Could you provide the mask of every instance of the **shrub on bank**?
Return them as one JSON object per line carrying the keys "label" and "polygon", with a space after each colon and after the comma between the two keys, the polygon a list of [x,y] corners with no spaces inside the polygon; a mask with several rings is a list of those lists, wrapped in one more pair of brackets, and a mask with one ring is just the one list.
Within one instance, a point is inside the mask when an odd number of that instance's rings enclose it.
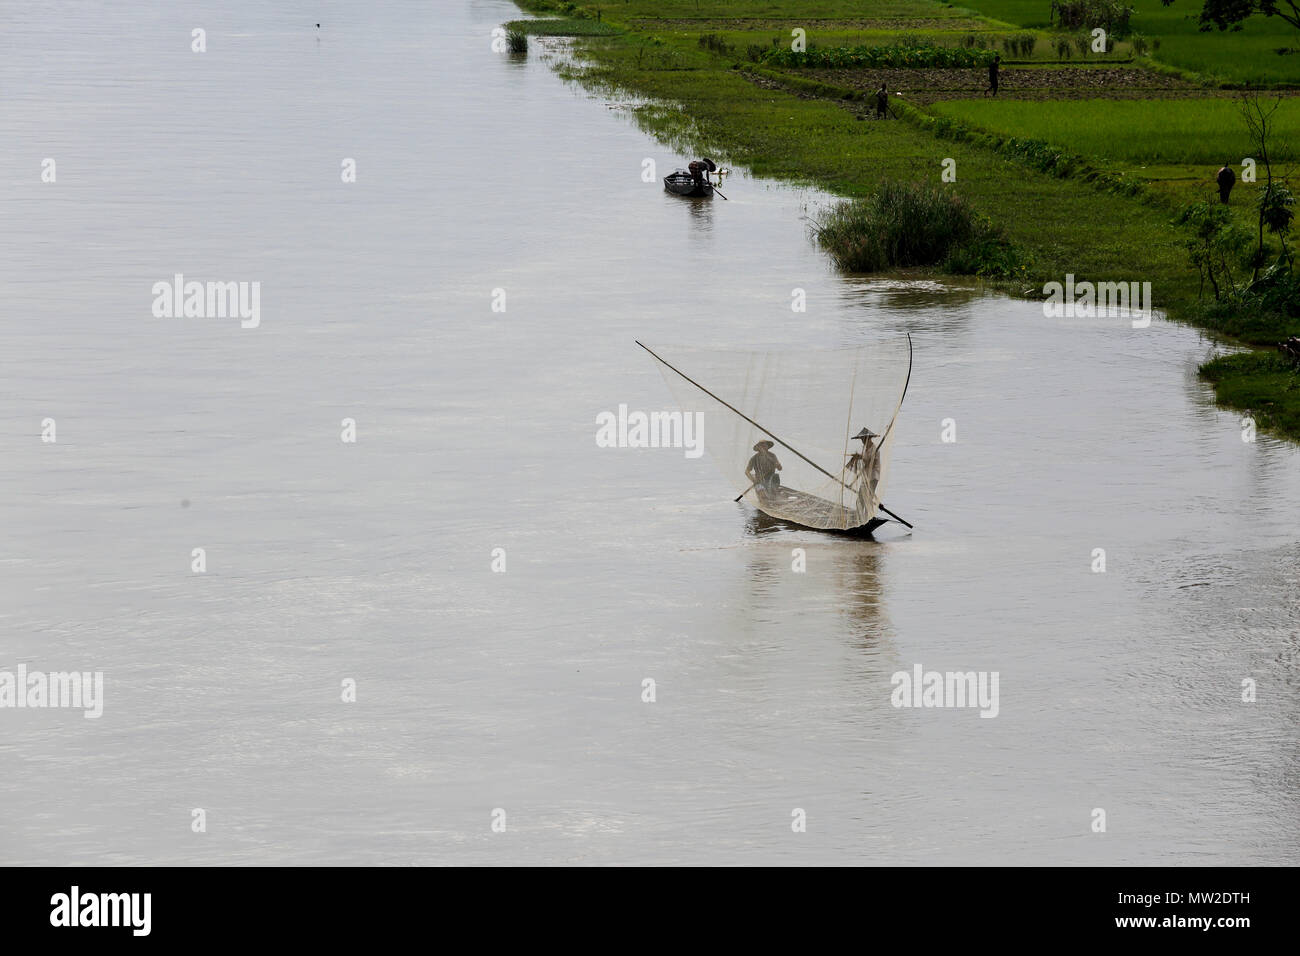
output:
{"label": "shrub on bank", "polygon": [[927,183],[887,182],[869,198],[838,203],[814,227],[815,237],[839,268],[859,273],[914,266],[940,266],[953,273],[1004,277],[1023,267],[1014,249],[988,220],[978,215],[967,202],[949,190]]}

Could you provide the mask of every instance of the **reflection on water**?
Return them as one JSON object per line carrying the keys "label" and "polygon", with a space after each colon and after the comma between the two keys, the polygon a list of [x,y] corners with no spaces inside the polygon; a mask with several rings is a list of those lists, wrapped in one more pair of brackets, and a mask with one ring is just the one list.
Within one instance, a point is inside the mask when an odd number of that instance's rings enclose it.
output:
{"label": "reflection on water", "polygon": [[[821,610],[833,612],[815,626],[819,631],[826,627],[844,630],[846,639],[859,647],[876,651],[889,634],[881,561],[888,544],[875,540],[826,535],[802,529],[751,508],[745,508],[745,531],[763,544],[747,549],[749,594],[743,599],[753,609],[771,609],[776,620],[786,617],[790,608],[806,602],[810,570],[816,582],[819,601],[828,602]],[[805,615],[805,625],[812,623]]]}
{"label": "reflection on water", "polygon": [[886,604],[880,565],[881,546],[865,543],[845,549],[847,559],[839,569],[837,587],[844,597],[844,610],[852,628],[863,648],[878,649],[882,640],[888,636],[889,624],[885,611]]}
{"label": "reflection on water", "polygon": [[684,203],[689,211],[689,223],[691,227],[690,235],[695,245],[712,250],[711,235],[714,213],[713,208],[715,202],[723,201],[715,197],[710,198],[702,197],[678,197],[665,193],[666,197],[678,203]]}

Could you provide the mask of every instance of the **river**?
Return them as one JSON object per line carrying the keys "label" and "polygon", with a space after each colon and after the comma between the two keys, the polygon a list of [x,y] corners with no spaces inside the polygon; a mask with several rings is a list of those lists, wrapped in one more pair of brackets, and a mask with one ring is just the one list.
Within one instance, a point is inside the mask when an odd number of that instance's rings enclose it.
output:
{"label": "river", "polygon": [[[1215,347],[1197,331],[1158,320],[1141,331],[1118,319],[1044,319],[1041,306],[942,283],[841,277],[808,239],[805,217],[828,197],[735,171],[721,200],[697,204],[666,195],[657,179],[685,159],[641,133],[622,106],[558,78],[537,41],[525,60],[492,52],[491,28],[521,14],[509,2],[263,4],[242,0],[221,5],[18,4],[0,11],[4,124],[0,505],[0,667],[104,672],[103,717],[56,709],[0,709],[0,854],[8,864],[442,864],[447,863],[1294,864],[1300,861],[1296,742],[1300,728],[1300,454],[1280,440],[1242,441],[1241,415],[1216,409],[1194,369]],[[635,341],[806,349],[913,336],[916,366],[898,427],[887,504],[916,527],[885,526],[875,543],[757,528],[709,461],[672,449],[597,448],[596,415],[619,408],[671,410],[671,393]],[[999,674],[998,712],[891,706],[892,675],[922,668]],[[154,317],[154,283],[175,277],[260,283],[260,319]]]}

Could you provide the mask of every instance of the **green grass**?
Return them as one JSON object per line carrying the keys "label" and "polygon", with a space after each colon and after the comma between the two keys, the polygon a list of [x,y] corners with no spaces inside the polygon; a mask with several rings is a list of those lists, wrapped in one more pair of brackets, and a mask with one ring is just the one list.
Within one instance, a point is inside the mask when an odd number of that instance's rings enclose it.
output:
{"label": "green grass", "polygon": [[[1225,162],[1237,163],[1254,153],[1235,99],[1216,97],[1192,99],[1138,100],[953,100],[933,104],[930,110],[938,115],[948,116],[985,131],[1043,140],[1065,149],[1106,160],[1141,163],[1221,165]],[[1276,114],[1275,142],[1278,150],[1300,137],[1300,98],[1285,99]]]}
{"label": "green grass", "polygon": [[598,20],[569,17],[558,17],[554,18],[514,20],[505,24],[506,31],[537,36],[551,36],[584,37],[612,36],[622,32],[616,27]]}
{"label": "green grass", "polygon": [[1300,336],[1300,318],[1289,317],[1261,311],[1257,309],[1207,301],[1194,310],[1198,325],[1249,344],[1260,346],[1272,346],[1292,336]]}
{"label": "green grass", "polygon": [[1253,413],[1258,426],[1293,436],[1300,435],[1300,370],[1294,362],[1277,351],[1244,353],[1220,357],[1201,367],[1200,376],[1214,386],[1216,399],[1221,405]]}

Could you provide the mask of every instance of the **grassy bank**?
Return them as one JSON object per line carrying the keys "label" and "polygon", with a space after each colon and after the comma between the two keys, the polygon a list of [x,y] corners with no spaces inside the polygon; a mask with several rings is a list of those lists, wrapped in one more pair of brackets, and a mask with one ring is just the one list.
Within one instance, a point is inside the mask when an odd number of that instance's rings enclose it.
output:
{"label": "grassy bank", "polygon": [[[619,32],[606,37],[580,32],[578,77],[586,84],[627,91],[652,101],[634,113],[644,129],[680,151],[720,155],[761,175],[810,182],[845,197],[869,197],[884,182],[938,182],[947,159],[957,180],[943,185],[993,225],[1008,246],[1024,253],[1007,291],[1040,298],[1043,284],[1071,274],[1094,281],[1150,281],[1156,304],[1175,318],[1231,335],[1248,326],[1251,343],[1268,345],[1292,333],[1291,322],[1241,319],[1204,307],[1199,278],[1188,262],[1185,233],[1171,224],[1178,207],[1189,196],[1204,197],[1225,149],[1243,155],[1244,130],[1232,132],[1233,105],[1219,92],[1158,75],[1137,62],[1082,65],[1041,59],[1049,44],[1036,43],[1033,61],[1003,72],[1006,92],[1037,101],[1007,102],[980,98],[985,71],[978,69],[825,69],[826,56],[805,69],[797,58],[768,56],[799,29],[848,47],[928,42],[922,35],[959,37],[977,27],[981,35],[1023,32],[1022,23],[981,20],[969,10],[921,0],[643,0],[581,4],[517,0],[522,8],[547,17],[561,16]],[[1223,404],[1255,411],[1262,425],[1300,439],[1300,389],[1278,369],[1279,354],[1269,350],[1204,370]],[[869,119],[868,93],[884,78],[907,95],[894,99],[903,121]],[[1233,216],[1248,226],[1252,186],[1242,183],[1234,194]],[[1281,115],[1285,139],[1300,120],[1290,102]],[[1087,95],[1062,105],[1050,99],[1083,90]],[[1237,35],[1225,34],[1220,40],[1229,48]]]}

